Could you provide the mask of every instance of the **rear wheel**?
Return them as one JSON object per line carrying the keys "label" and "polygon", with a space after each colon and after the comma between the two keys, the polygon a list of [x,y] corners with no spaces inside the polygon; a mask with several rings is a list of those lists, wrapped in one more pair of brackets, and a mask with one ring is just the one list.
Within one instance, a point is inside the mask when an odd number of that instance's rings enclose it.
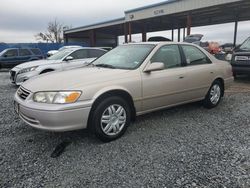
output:
{"label": "rear wheel", "polygon": [[125,100],[119,97],[110,97],[105,99],[94,109],[94,110],[91,116],[91,120],[90,123],[91,129],[97,137],[101,140],[105,142],[108,142],[116,139],[122,136],[125,132],[130,122],[131,116],[131,111],[128,104],[127,104]]}
{"label": "rear wheel", "polygon": [[217,106],[221,100],[221,99],[223,95],[224,90],[222,86],[222,84],[219,80],[215,80],[217,81],[214,81],[207,94],[204,100],[204,105],[205,107],[211,109],[209,108],[213,108]]}

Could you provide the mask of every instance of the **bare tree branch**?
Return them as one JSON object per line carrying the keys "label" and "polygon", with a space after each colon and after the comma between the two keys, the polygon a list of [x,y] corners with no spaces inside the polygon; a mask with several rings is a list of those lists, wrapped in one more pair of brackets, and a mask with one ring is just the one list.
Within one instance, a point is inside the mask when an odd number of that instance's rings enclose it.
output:
{"label": "bare tree branch", "polygon": [[36,34],[35,36],[36,40],[40,41],[44,41],[54,43],[62,43],[63,41],[63,29],[66,28],[70,28],[67,26],[65,26],[57,21],[57,19],[56,19],[53,21],[49,22],[47,27],[47,31],[43,33],[41,32]]}

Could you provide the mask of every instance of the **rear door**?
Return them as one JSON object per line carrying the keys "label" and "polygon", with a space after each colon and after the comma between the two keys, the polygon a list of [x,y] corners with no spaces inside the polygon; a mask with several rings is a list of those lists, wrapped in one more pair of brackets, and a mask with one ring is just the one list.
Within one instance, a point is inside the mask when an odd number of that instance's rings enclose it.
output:
{"label": "rear door", "polygon": [[19,55],[18,60],[19,58],[19,63],[23,63],[29,61],[30,61],[32,54],[28,49],[19,49]]}
{"label": "rear door", "polygon": [[196,99],[200,98],[204,98],[207,92],[215,78],[216,72],[216,65],[212,63],[212,61],[208,58],[206,54],[204,53],[198,48],[192,45],[181,45],[186,62],[186,75],[187,83],[189,90],[187,93],[190,98]]}
{"label": "rear door", "polygon": [[165,45],[158,50],[154,55],[150,61],[150,63],[158,62],[162,62],[165,66],[164,70],[157,71],[153,71],[149,73],[142,73],[143,95],[143,111],[146,111],[163,107],[176,104],[181,103],[187,100],[186,94],[187,86],[186,75],[186,71],[182,64],[182,58],[179,49],[178,45]]}

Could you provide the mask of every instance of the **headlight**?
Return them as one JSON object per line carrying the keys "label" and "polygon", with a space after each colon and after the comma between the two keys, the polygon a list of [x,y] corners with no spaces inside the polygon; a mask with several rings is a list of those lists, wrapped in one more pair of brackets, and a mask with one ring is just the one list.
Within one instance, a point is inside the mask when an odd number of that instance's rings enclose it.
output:
{"label": "headlight", "polygon": [[80,97],[81,93],[80,91],[59,91],[57,92],[38,92],[33,95],[33,100],[36,102],[42,103],[57,104],[73,103],[76,102],[79,97]]}
{"label": "headlight", "polygon": [[35,69],[39,66],[33,66],[35,67],[24,68],[26,69],[22,69],[17,73],[20,74],[32,71],[37,70]]}

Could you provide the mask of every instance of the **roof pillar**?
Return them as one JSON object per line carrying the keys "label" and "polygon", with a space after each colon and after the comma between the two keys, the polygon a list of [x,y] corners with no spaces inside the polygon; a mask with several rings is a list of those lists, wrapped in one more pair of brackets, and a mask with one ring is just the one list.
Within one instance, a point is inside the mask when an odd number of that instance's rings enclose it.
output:
{"label": "roof pillar", "polygon": [[180,42],[180,28],[178,28],[178,42]]}
{"label": "roof pillar", "polygon": [[124,42],[127,43],[128,43],[128,34],[127,23],[124,23]]}
{"label": "roof pillar", "polygon": [[145,24],[143,24],[142,31],[142,42],[146,42],[147,40],[147,35],[146,28]]}
{"label": "roof pillar", "polygon": [[68,37],[65,33],[64,36],[64,44],[68,44]]}
{"label": "roof pillar", "polygon": [[95,30],[90,30],[89,34],[90,44],[91,47],[95,47],[96,43],[96,35]]}
{"label": "roof pillar", "polygon": [[129,42],[132,42],[132,26],[131,22],[127,23],[129,24]]}
{"label": "roof pillar", "polygon": [[187,17],[187,36],[191,34],[191,28],[192,22],[192,18],[190,14],[188,14]]}
{"label": "roof pillar", "polygon": [[185,39],[186,35],[186,30],[184,26],[183,31],[183,41]]}
{"label": "roof pillar", "polygon": [[234,46],[236,46],[237,38],[238,24],[238,18],[235,22],[234,33],[234,41],[233,42]]}
{"label": "roof pillar", "polygon": [[174,41],[174,29],[172,29],[172,41]]}

